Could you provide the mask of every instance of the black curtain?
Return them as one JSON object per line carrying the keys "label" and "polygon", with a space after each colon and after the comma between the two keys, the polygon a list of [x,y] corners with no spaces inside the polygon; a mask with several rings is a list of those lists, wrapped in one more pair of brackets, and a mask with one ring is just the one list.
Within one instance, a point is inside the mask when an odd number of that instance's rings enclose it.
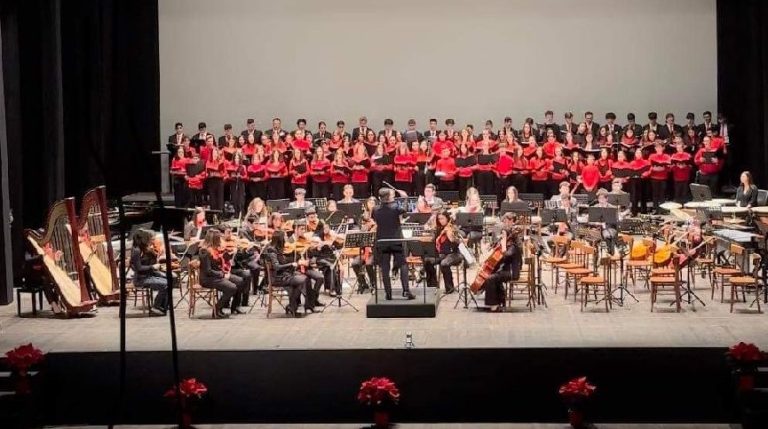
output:
{"label": "black curtain", "polygon": [[731,135],[733,167],[729,173],[731,179],[735,184],[740,170],[749,170],[754,174],[758,185],[762,188],[768,188],[768,96],[768,25],[765,20],[768,15],[768,3],[764,0],[743,0],[737,1],[717,0],[718,78],[718,94],[719,110],[726,115],[732,124]]}
{"label": "black curtain", "polygon": [[10,166],[11,204],[14,216],[13,240],[17,266],[23,248],[22,227],[41,227],[50,203],[65,196],[80,196],[91,187],[105,183],[110,197],[155,189],[159,182],[159,173],[151,151],[157,149],[160,136],[159,119],[159,64],[157,0],[138,1],[98,0],[6,0],[0,3],[3,49],[3,70]]}

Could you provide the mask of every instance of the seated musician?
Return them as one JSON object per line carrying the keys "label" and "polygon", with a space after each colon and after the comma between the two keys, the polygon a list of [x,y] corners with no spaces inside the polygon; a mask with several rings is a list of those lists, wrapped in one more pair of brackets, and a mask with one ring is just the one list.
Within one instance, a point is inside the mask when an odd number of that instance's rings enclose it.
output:
{"label": "seated musician", "polygon": [[516,217],[513,213],[509,212],[502,215],[502,221],[503,225],[501,233],[500,244],[502,257],[496,267],[496,271],[491,275],[487,279],[484,286],[485,290],[485,304],[490,306],[490,311],[497,312],[505,302],[505,296],[503,283],[510,280],[519,280],[522,264],[522,254],[523,248],[519,228],[515,225],[516,221]]}
{"label": "seated musician", "polygon": [[516,187],[514,186],[510,186],[508,187],[507,187],[505,195],[506,195],[505,199],[502,201],[508,203],[525,202],[519,198],[519,193]]}
{"label": "seated musician", "polygon": [[249,204],[246,211],[244,222],[246,231],[254,240],[265,240],[267,233],[267,225],[269,218],[268,210],[264,202],[260,197],[255,197]]}
{"label": "seated musician", "polygon": [[[616,243],[618,235],[617,230],[617,225],[612,223],[605,223],[602,228],[602,237],[606,243],[609,255],[613,255],[615,250]],[[597,192],[597,203],[594,207],[609,208],[618,208],[608,203],[607,198],[608,192],[604,189],[599,189]],[[618,212],[617,214],[617,220],[618,218]]]}
{"label": "seated musician", "polygon": [[697,221],[687,229],[685,240],[681,242],[676,255],[682,269],[706,251],[703,244],[704,240],[702,234],[700,222]]}
{"label": "seated musician", "polygon": [[232,314],[243,314],[239,309],[242,295],[249,285],[244,279],[229,272],[228,260],[224,256],[224,251],[221,231],[212,229],[207,232],[204,240],[201,245],[200,254],[200,271],[199,280],[202,287],[220,290],[221,295],[215,308],[217,317],[227,317],[228,315],[222,311],[229,306]]}
{"label": "seated musician", "polygon": [[300,317],[297,311],[300,301],[302,290],[308,281],[308,276],[296,271],[300,264],[288,260],[283,251],[286,243],[285,235],[284,231],[276,230],[272,237],[270,244],[266,246],[261,255],[262,262],[269,271],[269,276],[272,282],[272,286],[284,288],[288,293],[288,304],[286,307],[286,314],[296,317]]}
{"label": "seated musician", "polygon": [[296,188],[294,194],[295,200],[289,203],[288,208],[301,208],[308,209],[314,207],[314,205],[312,202],[305,200],[306,192],[305,188]]}
{"label": "seated musician", "polygon": [[439,265],[444,281],[446,294],[452,294],[455,290],[451,267],[461,264],[463,260],[462,255],[458,252],[458,248],[461,238],[457,229],[451,222],[449,212],[441,212],[436,217],[436,226],[434,238],[438,256],[436,260],[433,258],[425,258],[424,263],[428,287],[439,287],[436,274],[435,265]]}
{"label": "seated musician", "polygon": [[740,176],[740,182],[736,194],[736,205],[739,207],[744,207],[751,208],[757,206],[757,198],[758,190],[753,180],[752,174],[748,171],[743,171]]}
{"label": "seated musician", "polygon": [[[611,184],[611,190],[608,195],[625,195],[629,196],[629,193],[623,190],[624,181],[619,178],[614,178]],[[626,217],[631,215],[631,207],[622,207],[625,209],[619,211],[618,218],[619,221],[623,220]]]}
{"label": "seated musician", "polygon": [[[459,213],[484,213],[483,205],[479,195],[477,192],[469,193],[467,195],[467,200],[464,206],[459,209]],[[465,227],[461,227],[462,236],[467,238],[467,246],[471,247],[479,243],[482,238],[482,225],[475,225],[477,226]]]}
{"label": "seated musician", "polygon": [[312,233],[314,235],[320,237],[323,232],[323,227],[325,222],[321,222],[318,215],[317,211],[313,207],[306,210],[306,232]]}
{"label": "seated musician", "polygon": [[[353,258],[350,263],[351,267],[357,278],[358,284],[358,291],[361,292],[368,290],[369,285],[363,272],[363,266],[370,282],[371,287],[376,285],[376,275],[373,263],[373,256],[371,247],[367,247],[363,249],[362,248],[360,256]],[[361,223],[360,227],[362,232],[375,232],[376,228],[376,224],[371,217],[370,213],[364,212],[361,217]]]}
{"label": "seated musician", "polygon": [[310,250],[309,254],[315,262],[323,276],[326,289],[330,289],[330,296],[333,297],[342,294],[340,278],[336,275],[337,263],[337,257],[334,251],[340,248],[340,244],[335,233],[327,223],[322,223],[320,227],[321,229],[320,235],[313,238],[315,242],[315,246]]}
{"label": "seated musician", "polygon": [[205,209],[201,207],[196,207],[193,213],[191,220],[185,225],[184,234],[184,241],[199,240],[203,237],[201,237],[202,228],[207,226],[206,215]]}
{"label": "seated musician", "polygon": [[140,288],[150,288],[156,292],[153,304],[150,310],[150,315],[162,316],[166,314],[167,308],[167,294],[168,286],[166,274],[160,270],[163,268],[159,262],[159,257],[158,248],[162,249],[162,238],[157,238],[152,231],[144,230],[139,230],[134,234],[133,241],[133,246],[131,256],[131,268],[134,272],[133,282],[135,287]]}
{"label": "seated musician", "polygon": [[330,284],[325,284],[325,279],[324,274],[319,270],[311,266],[309,259],[316,257],[312,251],[312,246],[316,244],[315,234],[307,231],[305,223],[300,221],[294,224],[294,235],[287,241],[289,245],[285,249],[286,256],[292,259],[298,263],[305,278],[306,283],[305,288],[306,295],[305,306],[305,312],[309,311],[313,312],[318,303],[319,291],[325,285],[325,290],[329,290]]}
{"label": "seated musician", "polygon": [[423,198],[424,202],[434,214],[442,210],[444,206],[444,203],[442,199],[436,196],[436,188],[434,184],[427,184],[424,189],[424,193]]}
{"label": "seated musician", "polygon": [[343,198],[338,202],[347,204],[352,203],[359,203],[360,201],[354,197],[354,187],[350,184],[345,184],[342,191]]}
{"label": "seated musician", "polygon": [[[252,274],[255,270],[257,276],[260,268],[257,263],[255,253],[251,252],[252,248],[248,240],[238,241],[237,237],[233,235],[231,227],[223,227],[222,240],[224,244],[224,258],[229,260],[230,269],[230,273],[242,278],[245,283],[245,287],[238,292],[241,293],[240,303],[243,307],[247,307],[249,302],[249,287],[252,283]],[[239,313],[239,310],[233,310],[234,313]]]}
{"label": "seated musician", "polygon": [[564,181],[560,183],[558,189],[559,193],[551,197],[550,201],[556,202],[555,206],[562,206],[562,201],[566,199],[570,200],[570,206],[576,208],[578,203],[574,197],[573,199],[572,192],[570,186],[570,182]]}

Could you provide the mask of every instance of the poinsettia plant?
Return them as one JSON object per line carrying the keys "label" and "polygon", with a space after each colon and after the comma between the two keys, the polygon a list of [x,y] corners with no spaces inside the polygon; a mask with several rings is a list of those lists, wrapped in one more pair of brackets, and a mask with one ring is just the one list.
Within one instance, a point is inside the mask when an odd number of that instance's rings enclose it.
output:
{"label": "poinsettia plant", "polygon": [[738,342],[739,343],[730,347],[726,354],[729,357],[736,363],[741,364],[748,364],[746,365],[754,364],[766,358],[766,354],[755,345],[751,343]]}
{"label": "poinsettia plant", "polygon": [[44,356],[41,350],[38,349],[30,343],[28,344],[19,346],[5,353],[7,360],[7,364],[11,370],[23,375],[33,366],[39,364],[44,360]]}
{"label": "poinsettia plant", "polygon": [[559,391],[560,396],[566,401],[570,403],[575,403],[582,402],[590,397],[596,390],[596,386],[591,384],[587,379],[587,377],[577,377],[560,386]]}
{"label": "poinsettia plant", "polygon": [[[201,398],[207,391],[207,387],[195,378],[183,379],[179,384],[179,393],[184,399],[195,398]],[[173,398],[177,398],[177,390],[175,385],[164,393],[164,397]]]}
{"label": "poinsettia plant", "polygon": [[361,384],[357,397],[359,402],[364,405],[379,408],[397,404],[400,398],[400,393],[395,383],[388,378],[384,377],[372,377]]}

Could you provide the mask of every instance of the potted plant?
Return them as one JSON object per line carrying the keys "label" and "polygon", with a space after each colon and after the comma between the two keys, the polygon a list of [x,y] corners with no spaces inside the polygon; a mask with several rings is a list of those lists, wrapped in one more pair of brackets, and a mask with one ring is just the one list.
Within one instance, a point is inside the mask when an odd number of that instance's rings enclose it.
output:
{"label": "potted plant", "polygon": [[377,428],[386,428],[390,426],[390,414],[392,407],[399,402],[400,394],[396,384],[388,378],[384,377],[374,377],[364,381],[361,385],[357,396],[358,402],[373,409],[374,413],[374,426]]}
{"label": "potted plant", "polygon": [[589,427],[585,419],[585,407],[589,399],[597,387],[589,383],[586,377],[577,377],[560,386],[559,390],[559,394],[568,407],[569,422],[572,427],[577,429]]}
{"label": "potted plant", "polygon": [[31,388],[28,371],[31,367],[40,363],[44,360],[44,354],[30,343],[15,348],[5,353],[7,361],[7,365],[11,371],[12,376],[15,380],[15,391],[17,395],[27,395],[31,394]]}
{"label": "potted plant", "polygon": [[755,383],[755,376],[758,364],[766,358],[765,353],[761,351],[758,347],[751,343],[741,342],[730,347],[726,354],[737,382],[737,389],[742,392],[752,390]]}
{"label": "potted plant", "polygon": [[189,378],[180,382],[178,386],[174,386],[167,390],[163,397],[165,397],[180,401],[182,417],[182,428],[192,428],[191,419],[191,415],[193,407],[196,401],[201,399],[207,391],[206,385],[193,378]]}

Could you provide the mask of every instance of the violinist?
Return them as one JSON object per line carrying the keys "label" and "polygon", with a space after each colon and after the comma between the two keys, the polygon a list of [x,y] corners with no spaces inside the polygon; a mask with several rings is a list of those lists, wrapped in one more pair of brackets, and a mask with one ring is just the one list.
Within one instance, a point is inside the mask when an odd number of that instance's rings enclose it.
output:
{"label": "violinist", "polygon": [[162,249],[162,239],[159,240],[152,231],[142,230],[138,230],[133,237],[133,246],[131,254],[131,268],[134,272],[133,284],[138,288],[148,288],[154,290],[156,293],[152,307],[150,309],[150,316],[162,316],[166,314],[167,308],[167,293],[168,285],[166,275],[161,270],[161,265],[158,261],[159,255],[157,250]]}
{"label": "violinist", "polygon": [[458,247],[461,240],[458,229],[450,222],[450,216],[448,212],[440,212],[436,218],[436,227],[434,237],[436,250],[438,255],[437,259],[431,258],[425,258],[424,265],[426,271],[427,283],[429,287],[438,287],[435,265],[439,265],[444,281],[446,294],[451,294],[455,291],[451,267],[459,265],[463,262],[463,258],[458,251]]}
{"label": "violinist", "polygon": [[[244,286],[238,289],[239,299],[242,306],[247,307],[249,299],[249,286],[252,285],[252,272],[256,271],[258,276],[259,268],[253,255],[250,251],[254,245],[245,239],[240,240],[232,234],[232,227],[225,227],[223,230],[222,240],[223,246],[223,255],[229,267],[229,272],[242,279]],[[233,308],[233,313],[238,313],[239,309]]]}
{"label": "violinist", "polygon": [[324,229],[323,230],[324,223],[319,220],[318,214],[315,208],[311,207],[305,211],[307,220],[306,225],[306,231],[317,237],[321,237],[323,233]]}
{"label": "violinist", "polygon": [[224,254],[221,232],[215,229],[211,229],[207,233],[200,249],[200,286],[207,288],[216,289],[222,293],[214,310],[217,317],[221,318],[229,316],[222,311],[229,306],[232,314],[242,314],[239,308],[243,292],[248,288],[249,284],[242,278],[229,272],[229,266]]}
{"label": "violinist", "polygon": [[[479,194],[475,188],[469,188],[467,192],[467,199],[465,205],[459,209],[459,212],[464,213],[484,213],[484,208]],[[462,236],[467,238],[467,246],[471,247],[480,243],[483,233],[482,234],[483,225],[480,225],[464,227],[460,229]]]}
{"label": "violinist", "polygon": [[502,257],[496,268],[495,272],[487,278],[484,286],[485,290],[485,304],[490,306],[490,312],[498,312],[505,303],[504,282],[511,280],[519,280],[522,264],[522,242],[519,228],[515,225],[516,221],[516,217],[513,213],[509,212],[502,215],[502,228],[500,242]]}
{"label": "violinist", "polygon": [[309,254],[313,257],[321,273],[322,272],[326,289],[330,289],[330,296],[333,297],[342,294],[340,279],[336,276],[337,258],[335,250],[340,248],[340,244],[335,233],[327,223],[322,223],[321,228],[320,236],[314,238],[316,243],[311,250]]}
{"label": "violinist", "polygon": [[193,212],[191,220],[185,225],[184,234],[184,240],[188,242],[188,241],[193,240],[200,240],[203,227],[207,226],[206,215],[205,209],[202,207],[196,207]]}
{"label": "violinist", "polygon": [[283,253],[297,262],[300,272],[304,275],[306,284],[305,285],[306,298],[305,303],[305,311],[314,312],[314,306],[322,305],[318,300],[320,288],[324,286],[326,291],[329,289],[329,284],[325,284],[325,276],[321,271],[311,266],[310,259],[314,259],[316,255],[315,251],[318,245],[317,237],[313,234],[307,232],[305,223],[297,222],[294,226],[294,232],[293,237],[289,239]]}
{"label": "violinist", "polygon": [[[608,254],[612,256],[614,255],[615,248],[618,235],[617,230],[618,225],[611,223],[604,223],[602,226],[602,237],[607,246]],[[607,199],[608,191],[601,188],[597,193],[597,203],[594,207],[607,208],[613,208],[617,209],[617,221],[618,219],[618,208],[608,203]]]}
{"label": "violinist", "polygon": [[271,240],[270,244],[266,246],[261,256],[261,260],[269,271],[269,276],[272,280],[273,286],[284,288],[288,294],[288,304],[286,307],[286,314],[295,317],[300,317],[297,311],[300,301],[302,290],[308,281],[308,276],[296,271],[299,265],[298,262],[289,261],[283,252],[286,243],[284,231],[276,231]]}
{"label": "violinist", "polygon": [[[371,285],[375,287],[376,283],[376,275],[373,263],[372,249],[368,247],[361,249],[361,254],[350,261],[351,267],[356,276],[358,283],[358,292],[363,292],[369,289],[363,270],[364,267]],[[371,217],[370,212],[366,211],[361,215],[361,232],[375,232],[376,228],[376,224]]]}

